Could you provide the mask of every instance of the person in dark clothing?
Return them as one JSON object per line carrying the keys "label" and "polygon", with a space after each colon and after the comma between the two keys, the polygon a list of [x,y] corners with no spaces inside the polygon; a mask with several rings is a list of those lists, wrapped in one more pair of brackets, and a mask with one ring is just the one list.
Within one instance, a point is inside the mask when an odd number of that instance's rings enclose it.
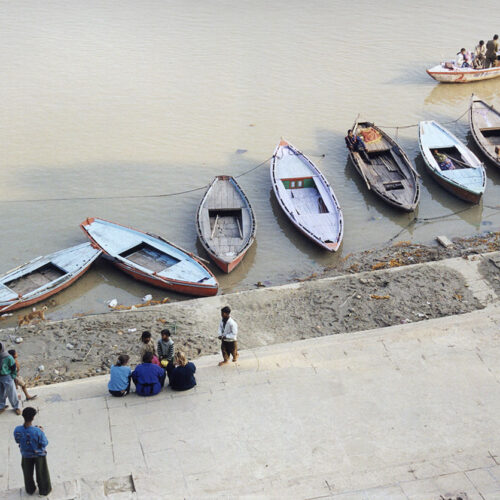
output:
{"label": "person in dark clothing", "polygon": [[169,384],[172,389],[178,391],[182,391],[192,389],[196,384],[196,380],[194,376],[196,369],[195,365],[191,362],[188,362],[186,356],[182,351],[178,351],[174,357],[174,363],[167,366],[167,372],[169,379]]}
{"label": "person in dark clothing", "polygon": [[350,129],[347,136],[345,137],[345,141],[348,148],[351,152],[358,152],[363,158],[367,162],[371,162],[366,151],[366,147],[361,137],[353,134],[353,131]]}
{"label": "person in dark clothing", "polygon": [[174,352],[174,343],[171,338],[170,329],[163,329],[161,332],[161,338],[162,339],[158,340],[157,347],[158,355],[160,362],[161,366],[166,369],[167,366],[173,364]]}
{"label": "person in dark clothing", "polygon": [[[22,413],[24,420],[24,424],[15,428],[14,433],[15,442],[19,444],[22,457],[21,465],[22,467],[26,491],[30,496],[35,492],[37,483],[40,496],[48,495],[52,490],[46,455],[47,455],[46,448],[48,441],[42,427],[33,425],[33,421],[37,411],[31,407],[26,407]],[[33,477],[34,471],[36,474],[36,485]]]}
{"label": "person in dark clothing", "polygon": [[485,65],[485,69],[496,65],[497,55],[499,48],[499,38],[498,34],[495,34],[492,40],[489,40],[486,45],[486,51],[485,58],[486,58]]}
{"label": "person in dark clothing", "polygon": [[143,363],[137,366],[132,373],[132,379],[136,387],[136,394],[143,396],[152,396],[159,393],[164,384],[166,374],[164,370],[160,367],[158,365],[152,364],[153,357],[153,353],[148,351],[144,355],[142,359]]}

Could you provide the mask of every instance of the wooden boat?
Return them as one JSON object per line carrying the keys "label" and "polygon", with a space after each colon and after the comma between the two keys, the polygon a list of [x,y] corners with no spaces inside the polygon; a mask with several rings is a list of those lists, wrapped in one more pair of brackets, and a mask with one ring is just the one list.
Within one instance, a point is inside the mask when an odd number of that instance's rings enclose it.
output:
{"label": "wooden boat", "polygon": [[[419,125],[419,146],[425,163],[429,171],[436,181],[449,191],[463,200],[478,204],[485,190],[486,178],[484,167],[478,158],[464,144],[445,128],[434,121],[422,121]],[[452,169],[446,169],[443,164],[439,164],[434,155],[435,151],[445,154],[451,161]]]}
{"label": "wooden boat", "polygon": [[469,117],[470,130],[477,145],[485,155],[495,166],[500,168],[500,112],[480,99],[476,99],[472,95]]}
{"label": "wooden boat", "polygon": [[485,69],[461,68],[455,68],[453,62],[444,62],[425,71],[438,82],[449,83],[467,83],[495,78],[500,76],[500,66],[492,67]]}
{"label": "wooden boat", "polygon": [[255,240],[256,224],[255,217],[251,206],[244,192],[233,177],[220,175],[214,178],[201,200],[197,213],[196,221],[198,236],[204,248],[221,270],[227,273],[231,272],[241,261]]}
{"label": "wooden boat", "polygon": [[92,263],[101,255],[101,251],[92,247],[91,243],[85,243],[62,250],[46,256],[41,256],[7,273],[0,278],[0,313],[26,307],[46,299],[68,287],[88,270]]}
{"label": "wooden boat", "polygon": [[343,235],[343,216],[340,206],[330,185],[318,168],[303,154],[286,141],[282,139],[275,150],[271,163],[270,173],[274,192],[281,208],[296,228],[321,247],[329,251],[336,251],[340,246]]}
{"label": "wooden boat", "polygon": [[358,172],[364,180],[368,188],[387,203],[402,210],[410,212],[415,210],[419,202],[420,190],[418,176],[406,154],[390,136],[370,122],[360,122],[356,121],[352,129],[354,134],[362,137],[366,147],[366,156],[354,151],[349,151],[350,157]]}
{"label": "wooden boat", "polygon": [[199,261],[197,257],[160,237],[97,218],[87,218],[80,226],[92,242],[102,250],[105,257],[109,259],[120,269],[135,278],[153,285],[173,291],[190,295],[205,296],[216,295],[218,288],[218,283],[214,276],[203,263]]}

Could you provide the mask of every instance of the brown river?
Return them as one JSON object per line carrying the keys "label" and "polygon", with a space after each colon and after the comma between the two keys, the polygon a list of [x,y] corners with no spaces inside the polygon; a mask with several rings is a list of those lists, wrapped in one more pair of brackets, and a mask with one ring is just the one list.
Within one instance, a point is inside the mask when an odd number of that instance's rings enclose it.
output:
{"label": "brown river", "polygon": [[[182,194],[165,196],[206,186],[216,174],[239,175],[268,160],[282,135],[313,160],[329,180],[343,209],[345,224],[344,244],[337,254],[326,253],[301,236],[284,217],[272,193],[268,162],[238,179],[253,206],[257,219],[257,240],[240,266],[228,276],[213,268],[224,293],[251,287],[258,281],[273,285],[310,274],[354,251],[383,246],[416,215],[397,212],[369,193],[348,159],[343,137],[358,115],[381,126],[406,126],[430,119],[448,123],[466,112],[472,92],[493,105],[500,106],[500,79],[463,85],[437,84],[425,72],[426,68],[500,31],[497,15],[484,15],[496,5],[491,1],[421,2],[312,0],[251,0],[247,2],[185,0],[100,2],[33,1],[0,3],[1,52],[0,112],[0,274],[32,258],[86,241],[78,223],[91,215],[156,233],[206,258],[196,238],[195,213],[204,189]],[[421,175],[421,202],[416,214],[420,219],[463,212],[431,223],[416,223],[397,238],[430,244],[436,235],[466,236],[500,228],[500,172],[487,163],[487,188],[481,205],[469,206],[444,190],[427,174],[418,149],[416,127],[386,130],[398,139]],[[107,310],[107,302],[114,298],[126,305],[140,302],[142,296],[182,298],[134,281],[101,261],[73,286],[56,296],[48,317],[52,319]],[[473,145],[466,116],[447,127],[483,158]]]}

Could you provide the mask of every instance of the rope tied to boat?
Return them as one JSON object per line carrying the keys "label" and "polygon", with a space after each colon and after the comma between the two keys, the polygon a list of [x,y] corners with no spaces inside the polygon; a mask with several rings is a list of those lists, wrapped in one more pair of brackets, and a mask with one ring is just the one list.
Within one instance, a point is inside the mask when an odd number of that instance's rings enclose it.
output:
{"label": "rope tied to boat", "polygon": [[[395,129],[397,134],[399,130],[418,127],[420,123],[415,124],[399,126],[395,126],[381,125],[377,124],[377,127],[387,129]],[[449,125],[457,122],[463,118],[469,111],[470,109],[470,105],[459,117],[453,120],[446,122],[442,122],[443,125]]]}
{"label": "rope tied to boat", "polygon": [[[190,189],[176,192],[155,194],[137,195],[126,195],[104,196],[81,197],[67,198],[56,198],[34,199],[2,200],[0,200],[0,203],[38,202],[48,202],[55,201],[53,202],[66,201],[84,201],[107,200],[132,199],[155,198],[161,198],[181,195],[207,189],[210,184],[205,184],[205,185]],[[247,175],[264,165],[272,159],[274,155],[271,156],[257,165],[233,177],[238,178]]]}

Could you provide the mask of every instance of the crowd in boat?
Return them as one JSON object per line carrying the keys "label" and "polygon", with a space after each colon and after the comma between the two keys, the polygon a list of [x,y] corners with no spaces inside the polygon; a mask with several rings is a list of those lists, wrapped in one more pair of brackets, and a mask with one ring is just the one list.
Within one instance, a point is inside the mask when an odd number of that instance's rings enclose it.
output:
{"label": "crowd in boat", "polygon": [[454,64],[455,68],[470,68],[478,70],[498,66],[499,63],[497,62],[500,58],[498,54],[499,50],[499,38],[498,34],[495,34],[492,39],[485,43],[484,40],[480,40],[473,52],[467,50],[463,48],[458,52]]}

